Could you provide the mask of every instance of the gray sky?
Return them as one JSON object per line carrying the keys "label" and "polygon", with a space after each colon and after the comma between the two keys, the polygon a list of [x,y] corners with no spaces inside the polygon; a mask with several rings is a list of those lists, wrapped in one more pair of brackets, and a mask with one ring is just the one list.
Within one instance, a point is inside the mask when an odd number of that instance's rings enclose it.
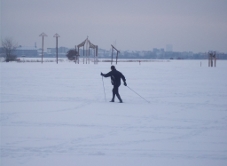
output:
{"label": "gray sky", "polygon": [[165,48],[167,44],[173,44],[173,51],[182,51],[205,52],[212,50],[227,52],[227,0],[1,0],[1,38],[12,37],[19,45],[26,46],[33,46],[36,41],[38,47],[41,47],[41,37],[38,36],[43,32],[49,36],[45,38],[45,47],[55,47],[55,41],[54,34],[57,33],[60,35],[59,42],[59,46],[64,46],[72,48],[83,41],[84,41],[88,35],[91,42],[99,46],[99,48],[110,49],[110,45],[116,43],[116,47],[121,50],[151,50],[154,48]]}

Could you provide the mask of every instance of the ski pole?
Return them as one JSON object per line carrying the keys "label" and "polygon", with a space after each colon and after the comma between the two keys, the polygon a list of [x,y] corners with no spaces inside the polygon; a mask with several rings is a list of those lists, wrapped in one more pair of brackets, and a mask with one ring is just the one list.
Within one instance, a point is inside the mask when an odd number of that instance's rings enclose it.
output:
{"label": "ski pole", "polygon": [[106,102],[106,96],[104,83],[103,79],[103,75],[102,78],[103,86],[104,92],[105,100]]}
{"label": "ski pole", "polygon": [[137,95],[143,99],[147,102],[150,103],[149,101],[144,98],[132,89],[131,88],[127,86],[130,90],[137,94]]}

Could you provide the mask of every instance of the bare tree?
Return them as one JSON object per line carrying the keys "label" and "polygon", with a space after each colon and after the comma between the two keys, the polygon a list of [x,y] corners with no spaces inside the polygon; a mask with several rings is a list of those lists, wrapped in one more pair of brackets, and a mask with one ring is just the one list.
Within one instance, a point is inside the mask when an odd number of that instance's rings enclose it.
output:
{"label": "bare tree", "polygon": [[8,62],[12,60],[15,60],[16,58],[16,56],[12,54],[15,50],[17,46],[17,45],[13,40],[12,38],[4,38],[6,39],[2,40],[2,46],[5,53],[5,61]]}

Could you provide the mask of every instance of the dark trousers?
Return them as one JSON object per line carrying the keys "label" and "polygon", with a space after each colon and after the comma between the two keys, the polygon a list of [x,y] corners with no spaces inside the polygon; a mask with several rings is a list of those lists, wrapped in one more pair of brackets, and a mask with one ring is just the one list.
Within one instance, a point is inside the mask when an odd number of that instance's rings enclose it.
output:
{"label": "dark trousers", "polygon": [[122,102],[122,100],[120,96],[118,91],[119,87],[120,86],[115,86],[114,84],[113,89],[112,91],[113,95],[112,101],[114,101],[115,97],[115,94],[117,96],[120,102]]}

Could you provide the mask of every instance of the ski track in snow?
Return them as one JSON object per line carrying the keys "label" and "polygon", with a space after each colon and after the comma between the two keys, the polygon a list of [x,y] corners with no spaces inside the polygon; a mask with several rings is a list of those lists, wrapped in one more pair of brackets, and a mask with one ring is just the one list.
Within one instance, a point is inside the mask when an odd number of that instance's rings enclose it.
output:
{"label": "ski track in snow", "polygon": [[61,165],[68,162],[69,165],[139,165],[142,161],[142,165],[149,165],[153,162],[157,165],[227,165],[227,143],[226,139],[227,121],[227,106],[226,102],[227,96],[227,76],[223,74],[227,67],[227,61],[220,61],[217,68],[199,67],[199,61],[172,61],[160,63],[144,63],[140,66],[136,63],[120,63],[116,67],[125,74],[129,86],[149,101],[149,104],[127,88],[122,85],[119,91],[125,103],[109,103],[112,87],[108,78],[103,80],[107,99],[105,103],[102,79],[99,72],[108,72],[110,65],[106,63],[101,63],[97,65],[76,65],[72,63],[48,64],[13,63],[1,64],[1,114],[0,118],[1,128],[1,166],[12,165],[16,166],[23,165]]}

